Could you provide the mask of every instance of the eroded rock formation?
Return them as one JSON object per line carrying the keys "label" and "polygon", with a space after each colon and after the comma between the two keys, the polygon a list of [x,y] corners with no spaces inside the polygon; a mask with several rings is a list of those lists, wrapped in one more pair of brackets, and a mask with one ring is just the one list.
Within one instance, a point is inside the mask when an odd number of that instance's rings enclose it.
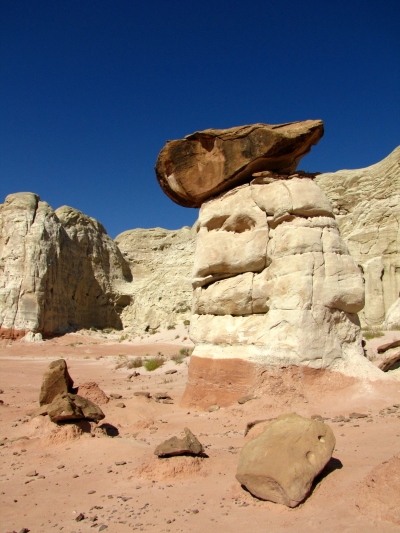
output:
{"label": "eroded rock formation", "polygon": [[[178,324],[190,319],[192,294],[192,288],[191,281],[196,233],[193,228],[186,226],[179,230],[167,230],[159,228],[149,229],[137,229],[124,232],[117,236],[115,241],[130,267],[132,274],[132,282],[128,285],[123,282],[120,292],[125,292],[128,304],[120,315],[125,327],[129,327],[138,332],[171,326]],[[115,286],[118,290],[119,283]]]}
{"label": "eroded rock formation", "polygon": [[9,195],[0,209],[0,332],[2,336],[16,338],[31,332],[47,335],[62,333],[84,327],[122,327],[120,314],[125,301],[114,287],[117,280],[120,287],[131,278],[129,268],[117,247],[100,223],[75,209],[65,206],[55,211],[34,193],[18,193]]}
{"label": "eroded rock formation", "polygon": [[159,154],[155,169],[157,178],[164,192],[175,202],[186,207],[200,207],[203,202],[211,197],[248,181],[254,172],[268,170],[289,174],[295,170],[300,159],[310,151],[311,147],[319,141],[323,134],[323,123],[320,119],[274,125],[256,124],[226,129],[210,129],[194,133],[181,140],[169,141]]}
{"label": "eroded rock formation", "polygon": [[[400,313],[395,310],[400,308],[400,301],[396,304],[400,291],[400,145],[385,159],[367,168],[351,170],[342,170],[317,176],[315,181],[324,191],[332,203],[334,212],[341,234],[349,249],[350,253],[362,270],[365,283],[365,309],[359,314],[363,325],[373,327],[384,325],[392,329],[400,328]],[[384,322],[388,314],[388,320]]]}
{"label": "eroded rock formation", "polygon": [[[241,168],[242,174],[225,159],[243,153],[243,139],[239,129],[219,131],[209,144],[203,140],[208,136],[208,130],[202,134],[202,149],[184,149],[186,140],[169,143],[160,154],[156,169],[161,185],[170,197],[182,205],[191,205],[187,198],[197,198],[193,205],[203,201],[198,219],[193,278],[194,291],[191,324],[191,338],[195,344],[190,366],[188,383],[182,402],[192,405],[226,404],[254,391],[258,379],[268,366],[284,367],[305,365],[312,368],[341,370],[351,374],[361,374],[360,366],[371,377],[380,373],[366,362],[361,345],[360,325],[357,314],[364,307],[364,286],[360,270],[352,258],[340,234],[331,203],[316,182],[312,174],[294,172],[298,159],[310,149],[297,151],[298,157],[288,158],[286,141],[277,142],[272,150],[274,163],[272,167],[264,144],[264,155],[256,156],[257,167],[248,159]],[[292,132],[292,146],[304,146],[304,129],[313,124],[316,142],[323,133],[321,122],[297,123]],[[164,161],[168,185],[159,178],[160,161]],[[212,164],[206,166],[204,149],[211,154]],[[229,151],[216,139],[229,139]],[[219,158],[226,163],[221,166],[214,164]],[[245,130],[253,131],[252,127],[246,126]],[[227,191],[215,197],[220,190]],[[179,188],[175,187],[179,175]]]}

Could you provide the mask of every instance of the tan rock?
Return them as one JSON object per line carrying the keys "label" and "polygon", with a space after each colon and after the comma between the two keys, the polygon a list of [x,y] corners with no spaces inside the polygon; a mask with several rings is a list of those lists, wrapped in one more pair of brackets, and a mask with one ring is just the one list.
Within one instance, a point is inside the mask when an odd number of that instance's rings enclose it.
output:
{"label": "tan rock", "polygon": [[185,436],[184,438],[180,439],[176,437],[173,437],[165,441],[156,447],[154,454],[160,457],[169,457],[179,455],[183,455],[187,454],[194,455],[201,455],[204,451],[203,447],[199,441],[196,437],[188,428],[184,428]]}
{"label": "tan rock", "polygon": [[166,194],[175,202],[186,207],[198,207],[209,198],[250,180],[254,172],[270,170],[288,174],[294,171],[300,159],[310,151],[312,145],[316,144],[323,135],[323,123],[319,120],[302,121],[277,125],[256,124],[221,130],[210,129],[189,135],[182,140],[169,141],[159,154],[155,168],[158,181]]}
{"label": "tan rock", "polygon": [[50,404],[57,395],[72,392],[73,382],[68,372],[67,365],[64,359],[61,359],[51,362],[43,376],[39,399],[39,404],[42,405]]}
{"label": "tan rock", "polygon": [[91,420],[97,422],[105,418],[105,416],[101,409],[91,401],[77,395],[69,393],[64,393],[56,396],[51,403],[43,406],[36,412],[34,416],[44,415],[48,414],[52,422],[61,422],[71,420],[77,420],[82,419]]}
{"label": "tan rock", "polygon": [[98,385],[97,383],[93,382],[82,383],[78,388],[77,391],[80,397],[87,399],[94,403],[98,405],[103,405],[109,402],[109,398],[104,392]]}
{"label": "tan rock", "polygon": [[313,480],[323,469],[331,457],[335,446],[335,438],[333,432],[327,425],[320,421],[307,419],[294,413],[287,415],[281,415],[273,422],[267,425],[262,434],[245,444],[240,454],[236,477],[238,481],[248,489],[251,493],[259,498],[294,507],[304,500],[311,488]]}

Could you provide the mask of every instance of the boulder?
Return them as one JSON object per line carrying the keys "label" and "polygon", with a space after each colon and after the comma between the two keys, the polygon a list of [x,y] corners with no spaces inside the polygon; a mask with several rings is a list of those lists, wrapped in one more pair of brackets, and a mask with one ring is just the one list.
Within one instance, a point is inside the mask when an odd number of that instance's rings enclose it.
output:
{"label": "boulder", "polygon": [[335,445],[335,438],[333,432],[327,425],[320,421],[307,419],[293,413],[286,415],[281,415],[273,422],[267,425],[263,432],[257,437],[245,444],[240,454],[236,477],[239,482],[243,485],[255,496],[261,499],[283,504],[289,507],[294,507],[301,503],[309,493],[314,479],[323,469],[331,458]]}
{"label": "boulder", "polygon": [[57,395],[72,392],[73,382],[68,372],[67,365],[64,359],[60,359],[50,363],[43,376],[41,388],[39,396],[39,405],[46,405],[51,403]]}
{"label": "boulder", "polygon": [[96,404],[101,405],[105,404],[109,402],[109,398],[104,392],[98,385],[97,383],[93,382],[87,382],[79,385],[77,392],[81,398],[85,398]]}
{"label": "boulder", "polygon": [[168,457],[187,454],[192,455],[201,455],[204,451],[203,447],[199,441],[195,436],[188,428],[184,428],[185,437],[181,439],[175,436],[165,441],[157,446],[153,453],[159,457]]}
{"label": "boulder", "polygon": [[62,422],[70,420],[75,420],[84,419],[98,422],[106,417],[105,416],[101,409],[91,401],[77,395],[69,393],[63,393],[56,396],[50,404],[42,406],[33,416],[45,415],[48,414],[52,422]]}
{"label": "boulder", "polygon": [[209,129],[191,134],[180,140],[169,141],[159,154],[155,169],[157,178],[164,192],[175,202],[186,207],[199,207],[206,200],[236,186],[251,181],[253,173],[268,170],[285,174],[293,173],[300,159],[310,151],[311,147],[319,141],[324,132],[322,120],[308,120],[301,122],[294,122],[276,125],[256,124],[224,129]]}

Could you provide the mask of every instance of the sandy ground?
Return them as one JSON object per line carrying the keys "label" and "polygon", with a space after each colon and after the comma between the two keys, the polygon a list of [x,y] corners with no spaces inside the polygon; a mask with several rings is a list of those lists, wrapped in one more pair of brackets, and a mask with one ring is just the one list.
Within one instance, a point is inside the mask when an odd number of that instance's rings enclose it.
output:
{"label": "sandy ground", "polygon": [[[128,356],[162,353],[169,357],[190,344],[183,329],[119,342],[120,337],[96,334],[73,334],[36,344],[4,341],[0,349],[0,428],[0,533],[26,529],[35,532],[63,531],[69,533],[100,531],[124,533],[129,531],[186,532],[201,533],[218,530],[234,533],[246,531],[254,533],[371,532],[391,533],[400,531],[400,520],[395,513],[388,513],[388,506],[397,507],[400,473],[397,480],[387,478],[394,469],[385,466],[394,455],[400,452],[400,381],[370,382],[345,381],[328,391],[314,388],[300,398],[284,393],[252,400],[243,405],[236,404],[211,413],[184,409],[179,406],[185,385],[188,359],[177,365],[172,359],[154,372],[138,369],[141,375],[127,380],[134,369],[116,369],[117,362]],[[294,509],[257,499],[241,488],[235,477],[238,455],[243,444],[264,426],[257,426],[244,438],[246,423],[258,419],[266,419],[294,411],[306,417],[318,414],[328,419],[356,412],[367,414],[367,418],[353,418],[346,422],[326,421],[333,429],[337,442],[334,458],[316,481],[313,491],[303,504]],[[75,385],[94,380],[108,394],[120,394],[122,399],[113,399],[101,407],[106,415],[105,421],[115,436],[91,432],[89,426],[81,436],[74,434],[70,425],[59,428],[45,417],[31,419],[30,414],[35,410],[43,373],[50,361],[65,357]],[[181,457],[159,459],[153,453],[157,444],[174,435],[181,435],[184,427],[189,427],[205,447],[207,456],[203,458]],[[136,391],[168,392],[174,401],[172,405],[133,395]],[[400,338],[400,332],[391,332],[386,338],[371,342],[370,350],[389,339]],[[169,369],[177,369],[175,374],[165,374]],[[376,492],[369,486],[378,481]],[[384,470],[386,479],[378,480]],[[122,402],[126,408],[117,407]]]}

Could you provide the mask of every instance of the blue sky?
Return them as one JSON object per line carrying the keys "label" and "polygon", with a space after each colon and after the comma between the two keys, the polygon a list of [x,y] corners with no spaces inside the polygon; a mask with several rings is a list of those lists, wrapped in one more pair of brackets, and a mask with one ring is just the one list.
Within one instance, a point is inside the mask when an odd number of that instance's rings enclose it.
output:
{"label": "blue sky", "polygon": [[325,123],[325,137],[298,166],[307,171],[326,171],[363,167],[381,160],[400,144],[400,7],[398,0],[374,1],[329,1],[205,0],[201,2],[112,0],[0,0],[0,173],[3,197],[17,191],[35,191],[54,208],[68,204],[101,221],[112,237],[129,228],[162,226],[171,229],[194,223],[198,210],[179,207],[163,194],[153,173],[157,156],[165,142],[208,127],[222,128],[258,122],[274,123],[321,118]]}

